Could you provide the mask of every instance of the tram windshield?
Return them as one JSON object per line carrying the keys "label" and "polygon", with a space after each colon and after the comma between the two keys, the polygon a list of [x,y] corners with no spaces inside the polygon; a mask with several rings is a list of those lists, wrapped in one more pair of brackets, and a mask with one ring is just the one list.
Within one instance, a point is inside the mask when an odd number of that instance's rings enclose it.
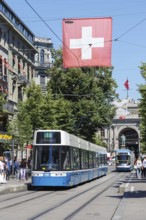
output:
{"label": "tram windshield", "polygon": [[66,170],[68,166],[68,169],[70,169],[70,159],[69,161],[70,155],[70,148],[68,147],[54,146],[34,146],[33,163],[33,170],[49,171],[54,170]]}
{"label": "tram windshield", "polygon": [[121,155],[117,155],[116,158],[116,162],[120,164],[131,162],[129,161],[130,159],[129,155],[125,154],[119,154]]}
{"label": "tram windshield", "polygon": [[128,155],[123,155],[125,154],[121,155],[117,155],[117,159],[119,160],[123,160],[124,161],[128,160]]}

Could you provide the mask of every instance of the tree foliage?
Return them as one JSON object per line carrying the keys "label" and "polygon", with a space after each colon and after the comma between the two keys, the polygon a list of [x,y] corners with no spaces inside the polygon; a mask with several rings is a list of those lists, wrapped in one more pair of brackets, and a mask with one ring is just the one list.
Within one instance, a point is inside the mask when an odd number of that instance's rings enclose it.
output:
{"label": "tree foliage", "polygon": [[30,129],[34,130],[39,128],[44,129],[61,129],[73,134],[77,135],[89,141],[92,141],[97,143],[101,143],[101,140],[96,138],[95,134],[97,130],[103,128],[111,123],[115,113],[115,109],[111,102],[118,96],[115,91],[117,86],[115,81],[112,77],[112,68],[76,68],[64,69],[62,65],[62,50],[54,51],[54,65],[46,72],[50,79],[47,86],[47,94],[42,94],[40,87],[33,82],[30,86],[26,91],[27,99],[21,104],[21,108],[17,116],[17,120],[19,121],[19,129],[25,130],[21,135],[27,134],[30,139],[30,137],[27,133],[27,124],[30,124],[29,131],[31,134]]}
{"label": "tree foliage", "polygon": [[[144,152],[146,152],[146,84],[142,84],[140,85],[139,86],[139,91],[141,95],[141,99],[139,105],[140,120],[140,124],[141,138],[141,147]],[[141,75],[145,81],[146,83],[146,63],[142,63],[142,67],[141,65],[140,70]]]}
{"label": "tree foliage", "polygon": [[58,50],[55,56],[55,62],[52,68],[47,72],[50,76],[50,81],[47,88],[51,90],[55,100],[62,98],[63,99],[69,101],[72,109],[69,116],[70,117],[66,116],[66,120],[68,121],[72,118],[73,125],[70,123],[70,131],[75,134],[83,138],[88,140],[93,141],[94,135],[98,128],[102,128],[109,125],[115,113],[115,109],[111,104],[113,100],[117,97],[115,90],[117,86],[115,81],[112,77],[112,68],[76,68],[64,69],[62,65],[62,61],[61,50]]}

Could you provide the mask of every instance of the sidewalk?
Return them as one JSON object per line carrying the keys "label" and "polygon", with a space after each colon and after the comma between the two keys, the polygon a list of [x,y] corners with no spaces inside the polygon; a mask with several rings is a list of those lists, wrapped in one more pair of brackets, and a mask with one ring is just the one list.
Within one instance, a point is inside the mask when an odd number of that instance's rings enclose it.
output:
{"label": "sidewalk", "polygon": [[26,191],[31,183],[31,178],[30,178],[27,180],[23,180],[19,181],[21,180],[12,179],[12,177],[9,178],[11,179],[6,182],[8,183],[0,183],[0,195],[3,194],[13,192]]}
{"label": "sidewalk", "polygon": [[137,178],[134,173],[131,173],[131,177],[127,178],[125,182],[124,181],[125,187],[124,194],[123,198],[120,203],[118,208],[115,213],[115,214],[112,219],[113,220],[146,220],[146,178],[138,179]]}

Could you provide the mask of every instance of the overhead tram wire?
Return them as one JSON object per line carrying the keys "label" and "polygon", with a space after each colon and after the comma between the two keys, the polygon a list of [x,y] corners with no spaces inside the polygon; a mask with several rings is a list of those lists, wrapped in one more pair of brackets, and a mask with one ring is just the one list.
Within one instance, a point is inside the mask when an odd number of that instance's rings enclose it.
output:
{"label": "overhead tram wire", "polygon": [[[69,47],[65,44],[64,43],[61,39],[53,30],[45,21],[38,13],[31,5],[27,0],[24,1],[29,5],[29,6],[36,14],[41,20],[49,29],[57,38],[67,49],[69,49],[71,48],[67,48]],[[78,64],[80,67],[79,56],[76,56],[71,50],[70,51],[76,59],[78,63]],[[112,41],[112,39],[111,39],[106,42],[108,42]]]}
{"label": "overhead tram wire", "polygon": [[146,46],[133,43],[120,40],[117,41],[124,44],[126,44],[137,47],[146,48]]}
{"label": "overhead tram wire", "polygon": [[[48,28],[56,37],[67,49],[69,49],[67,45],[65,45],[63,41],[61,39],[53,30],[44,20],[38,13],[31,5],[27,0],[24,1],[29,5],[29,6],[41,20]],[[80,64],[77,56],[71,51],[71,52],[75,58],[76,58],[79,65],[80,67]]]}
{"label": "overhead tram wire", "polygon": [[133,26],[125,32],[119,36],[119,37],[114,39],[114,41],[117,41],[125,35],[136,27],[140,24],[144,22],[146,19],[145,17],[144,19],[139,22]]}
{"label": "overhead tram wire", "polygon": [[[61,39],[53,30],[45,21],[38,13],[31,5],[27,0],[24,1],[29,5],[29,6],[41,20],[49,29],[56,37],[67,49],[69,49],[67,45],[65,44],[64,43]],[[120,37],[121,38],[136,27],[140,24],[144,22],[146,19],[145,17],[144,19],[139,22],[133,26],[125,32],[118,37],[112,40],[112,39],[108,41],[114,41],[112,42],[116,41],[119,41]],[[75,58],[76,58],[79,65],[80,67],[80,64],[78,59],[80,58],[78,57],[71,51],[71,52]]]}

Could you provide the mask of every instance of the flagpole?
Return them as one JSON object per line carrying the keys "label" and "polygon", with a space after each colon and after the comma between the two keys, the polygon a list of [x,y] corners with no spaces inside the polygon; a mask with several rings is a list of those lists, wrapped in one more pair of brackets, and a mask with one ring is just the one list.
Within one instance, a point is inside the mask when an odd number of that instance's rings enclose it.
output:
{"label": "flagpole", "polygon": [[126,86],[127,94],[127,100],[129,96],[128,92],[129,88],[129,84],[128,77],[124,84],[125,88]]}
{"label": "flagpole", "polygon": [[125,108],[126,112],[126,117],[127,115],[127,104],[129,96],[128,92],[129,88],[129,84],[128,77],[124,84],[124,86],[125,86],[127,91],[127,95],[126,100],[127,98],[126,105],[126,110]]}
{"label": "flagpole", "polygon": [[129,98],[128,89],[127,90],[127,100]]}

